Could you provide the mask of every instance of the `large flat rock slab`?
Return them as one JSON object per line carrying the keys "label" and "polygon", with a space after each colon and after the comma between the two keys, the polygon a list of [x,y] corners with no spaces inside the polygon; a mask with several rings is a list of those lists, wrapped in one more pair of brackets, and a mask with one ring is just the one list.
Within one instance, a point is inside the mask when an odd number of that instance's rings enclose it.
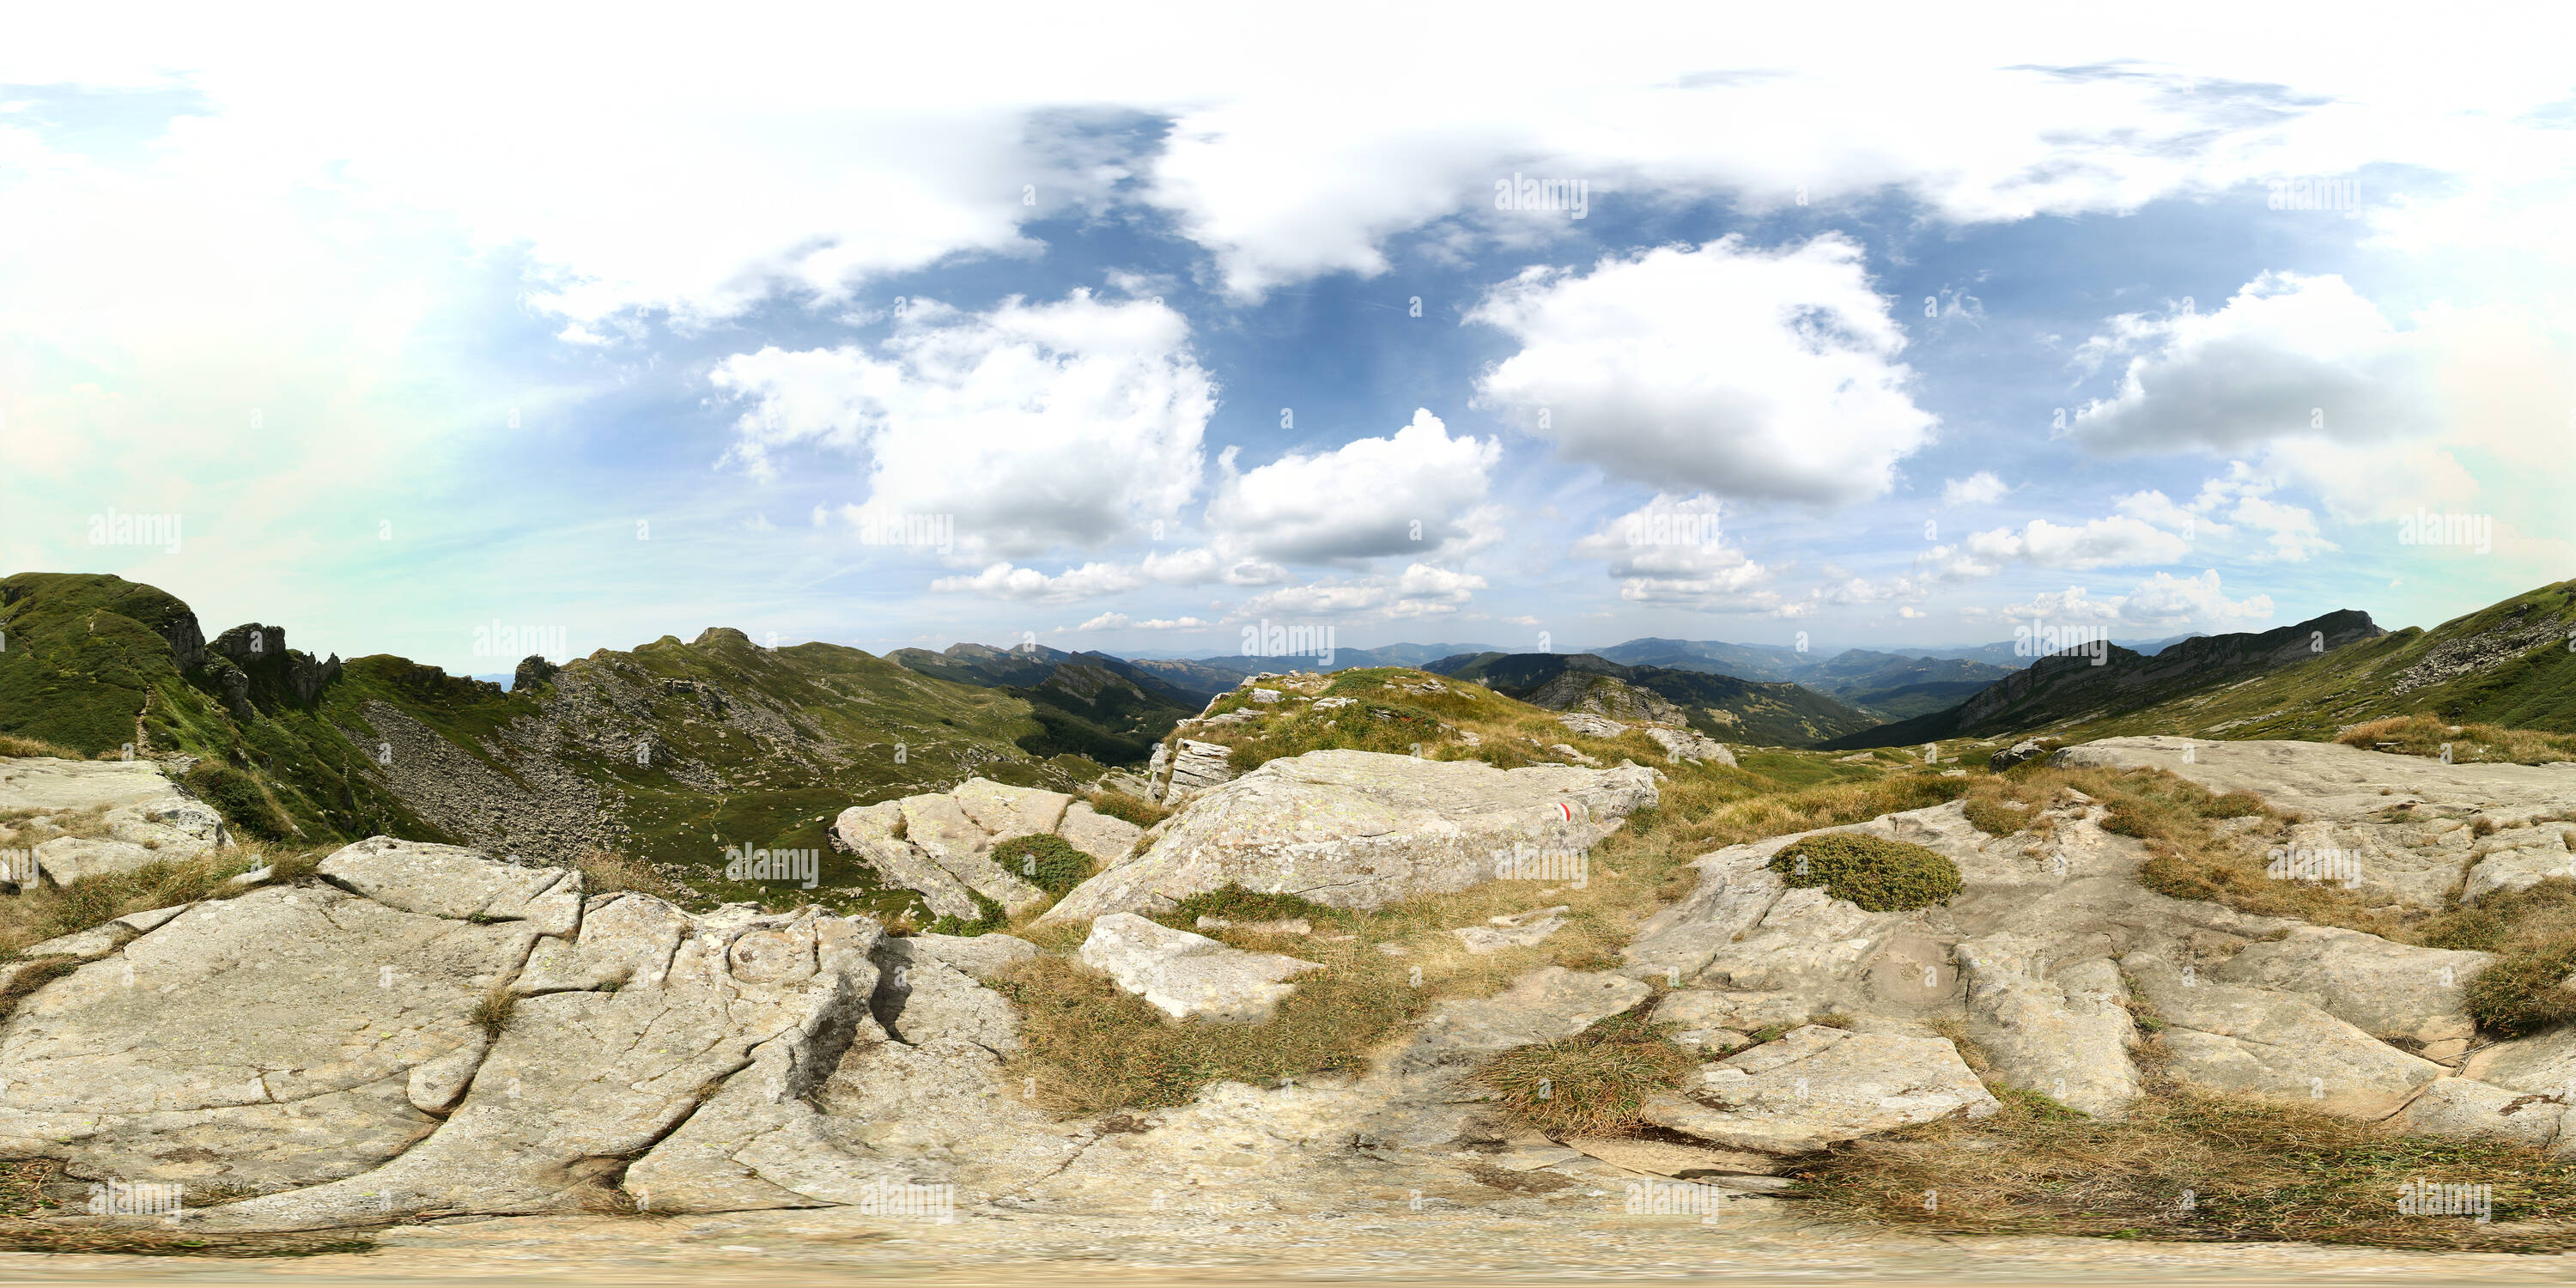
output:
{"label": "large flat rock slab", "polygon": [[[157,861],[179,861],[201,856],[229,842],[220,814],[173,783],[157,765],[147,761],[83,761],[46,757],[0,758],[0,814],[26,813],[28,817],[0,826],[0,846],[31,849],[43,878],[58,885],[92,876],[131,871]],[[22,873],[1,874],[14,885]],[[83,835],[57,835],[56,831],[78,831]]]}
{"label": "large flat rock slab", "polygon": [[1356,751],[1321,751],[1269,762],[1247,775],[1198,793],[1143,854],[1105,870],[1066,895],[1043,920],[1077,922],[1116,912],[1160,913],[1187,896],[1236,884],[1262,892],[1290,892],[1330,906],[1365,910],[1417,895],[1463,890],[1498,878],[1498,857],[1523,846],[1562,865],[1561,883],[1575,879],[1574,863],[1633,812],[1657,800],[1652,772],[1636,766],[1602,771],[1551,766],[1501,770],[1477,761],[1438,761]]}
{"label": "large flat rock slab", "polygon": [[2120,962],[2167,1027],[2161,1038],[2175,1076],[2208,1090],[2299,1102],[2325,1112],[2370,1119],[2381,1118],[2402,1106],[2418,1089],[2449,1072],[2439,1065],[2396,1049],[2295,994],[2216,983],[2141,952]]}
{"label": "large flat rock slab", "polygon": [[2216,981],[2296,994],[2375,1037],[2408,1039],[2423,1044],[2470,1038],[2477,1026],[2466,1010],[2466,986],[2496,958],[2485,952],[2432,949],[2400,944],[2361,932],[2303,925],[2282,939],[2252,943],[2212,973]]}
{"label": "large flat rock slab", "polygon": [[1650,1098],[1641,1113],[1650,1123],[1699,1138],[1719,1147],[1775,1155],[1809,1154],[1833,1144],[1961,1113],[1973,1118],[1993,1114],[2000,1106],[1945,1038],[1887,1033],[1858,1033],[1810,1024],[1768,1043],[1707,1066],[1684,1094]]}
{"label": "large flat rock slab", "polygon": [[[471,1014],[483,996],[518,970],[536,933],[524,923],[483,924],[404,912],[324,886],[258,889],[234,899],[203,903],[28,997],[0,1030],[0,1153],[65,1158],[76,1173],[268,1188],[355,1173],[389,1159],[429,1124],[406,1099],[411,1070],[481,1040]],[[214,1136],[233,1143],[207,1154]],[[174,1167],[151,1161],[166,1152]]]}

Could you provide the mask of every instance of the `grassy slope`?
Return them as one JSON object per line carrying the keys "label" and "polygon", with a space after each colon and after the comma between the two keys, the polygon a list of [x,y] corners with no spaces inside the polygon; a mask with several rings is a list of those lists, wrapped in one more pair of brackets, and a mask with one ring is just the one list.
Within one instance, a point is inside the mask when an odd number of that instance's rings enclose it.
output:
{"label": "grassy slope", "polygon": [[[2576,733],[2576,654],[2567,649],[2567,630],[2576,628],[2576,580],[2542,587],[2425,631],[2410,628],[2225,686],[2171,698],[2150,707],[2073,724],[2054,735],[2076,740],[2132,734],[2162,733],[2221,738],[2327,740],[2356,722],[2428,712],[2454,723],[2478,722],[2516,728]],[[2458,680],[2397,695],[2391,691],[2401,675],[2439,646],[2522,621],[2557,622],[2552,636],[2502,664]]]}

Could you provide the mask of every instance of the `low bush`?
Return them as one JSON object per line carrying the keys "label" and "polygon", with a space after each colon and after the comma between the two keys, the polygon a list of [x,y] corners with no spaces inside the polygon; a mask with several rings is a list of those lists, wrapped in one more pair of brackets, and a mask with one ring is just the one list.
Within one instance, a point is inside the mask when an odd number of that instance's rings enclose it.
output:
{"label": "low bush", "polygon": [[2490,893],[2476,906],[2453,910],[2420,926],[2413,938],[2429,947],[2494,952],[2502,959],[2472,979],[2465,992],[2468,1011],[2484,1029],[2509,1038],[2576,1019],[2576,989],[2567,985],[2576,972],[2576,880],[2555,876],[2525,889]]}
{"label": "low bush", "polygon": [[1958,894],[1963,888],[1961,873],[1949,858],[1923,846],[1862,833],[1830,832],[1800,840],[1776,854],[1769,864],[1791,887],[1823,887],[1832,895],[1872,912],[1907,911],[1930,906]]}
{"label": "low bush", "polygon": [[1058,836],[1043,834],[1017,836],[998,842],[990,852],[991,858],[1005,871],[1020,877],[1059,899],[1093,874],[1096,866],[1092,858]]}

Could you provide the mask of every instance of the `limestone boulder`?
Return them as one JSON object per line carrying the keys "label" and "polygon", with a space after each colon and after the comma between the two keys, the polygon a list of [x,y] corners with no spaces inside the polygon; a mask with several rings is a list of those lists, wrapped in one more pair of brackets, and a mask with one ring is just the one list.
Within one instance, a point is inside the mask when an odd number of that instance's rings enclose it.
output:
{"label": "limestone boulder", "polygon": [[2570,1115],[2569,1106],[2556,1094],[2524,1092],[2468,1078],[2444,1078],[2429,1084],[2392,1122],[2402,1133],[2491,1141],[2546,1148],[2561,1140],[2563,1120]]}
{"label": "limestone boulder", "polygon": [[1236,884],[1258,891],[1294,893],[1330,906],[1367,909],[1412,896],[1465,889],[1529,867],[1496,862],[1522,845],[1558,857],[1569,878],[1575,861],[1636,811],[1657,801],[1652,772],[1635,766],[1602,771],[1548,766],[1504,771],[1478,761],[1438,761],[1338,749],[1271,761],[1250,774],[1200,793],[1142,853],[1088,879],[1046,914],[1045,922],[1079,921],[1112,913],[1165,911],[1186,896]]}
{"label": "limestone boulder", "polygon": [[1121,819],[1099,812],[1087,802],[1076,801],[1069,804],[1055,832],[1076,849],[1102,864],[1112,864],[1125,859],[1146,829]]}
{"label": "limestone boulder", "polygon": [[990,858],[995,843],[1024,836],[1055,835],[1102,864],[1125,858],[1144,830],[1102,813],[1068,794],[1017,787],[973,777],[949,792],[921,794],[844,810],[833,825],[833,843],[867,862],[890,885],[915,892],[931,914],[971,921],[979,917],[978,895],[1017,915],[1044,901],[1044,892]]}
{"label": "limestone boulder", "polygon": [[1133,914],[1113,913],[1095,919],[1079,954],[1083,963],[1109,975],[1123,990],[1138,995],[1174,1019],[1201,1017],[1222,1021],[1257,1022],[1268,1019],[1280,1000],[1294,990],[1293,977],[1322,967],[1317,963],[1283,955],[1237,950],[1211,938],[1163,926]]}
{"label": "limestone boulder", "polygon": [[1737,762],[1730,749],[1715,740],[1685,728],[1651,726],[1644,729],[1647,736],[1663,748],[1670,761],[1695,763],[1707,762],[1733,767]]}

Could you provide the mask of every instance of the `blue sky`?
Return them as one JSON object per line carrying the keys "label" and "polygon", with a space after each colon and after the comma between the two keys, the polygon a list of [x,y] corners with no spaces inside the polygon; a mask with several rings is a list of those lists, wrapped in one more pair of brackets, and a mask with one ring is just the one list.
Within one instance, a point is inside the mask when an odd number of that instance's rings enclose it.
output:
{"label": "blue sky", "polygon": [[[2093,29],[2052,8],[1965,32],[1903,17],[1858,38],[1826,18],[1621,11],[1575,32],[1356,10],[1228,29],[1199,11],[1128,7],[1095,22],[1035,9],[1006,25],[757,8],[723,29],[637,30],[576,12],[510,17],[508,46],[321,10],[300,45],[175,9],[158,22],[34,28],[0,57],[0,567],[110,571],[181,594],[209,623],[282,622],[298,646],[496,671],[495,625],[585,652],[718,626],[880,650],[969,639],[1142,653],[1231,652],[1247,622],[1330,624],[1344,645],[1453,639],[1560,648],[1645,635],[1880,648],[1993,641],[2030,622],[2136,638],[2279,626],[2340,607],[2425,626],[2575,570],[2561,499],[2576,482],[2576,368],[2567,243],[2576,79],[2535,40],[2454,69],[2340,9],[2249,24],[2232,9],[2175,9],[2166,30]],[[2428,515],[2467,545],[2409,539]]]}

